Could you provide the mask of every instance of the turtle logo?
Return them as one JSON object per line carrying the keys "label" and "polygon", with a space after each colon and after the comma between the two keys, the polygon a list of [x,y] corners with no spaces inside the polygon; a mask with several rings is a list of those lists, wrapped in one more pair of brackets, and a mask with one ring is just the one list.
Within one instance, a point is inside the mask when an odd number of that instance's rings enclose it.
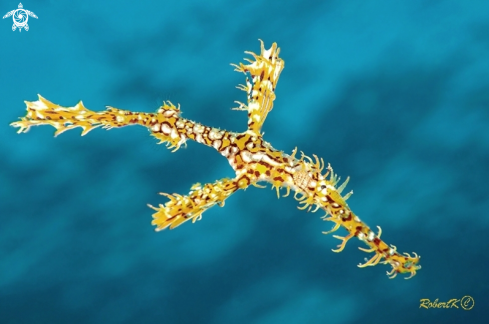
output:
{"label": "turtle logo", "polygon": [[18,9],[8,12],[5,16],[4,14],[3,19],[7,18],[8,17],[13,16],[13,20],[14,24],[12,26],[12,30],[15,31],[17,27],[18,28],[20,33],[23,27],[27,32],[29,29],[29,27],[27,23],[28,19],[28,16],[30,16],[37,19],[38,18],[33,12],[23,9],[23,5],[19,2]]}

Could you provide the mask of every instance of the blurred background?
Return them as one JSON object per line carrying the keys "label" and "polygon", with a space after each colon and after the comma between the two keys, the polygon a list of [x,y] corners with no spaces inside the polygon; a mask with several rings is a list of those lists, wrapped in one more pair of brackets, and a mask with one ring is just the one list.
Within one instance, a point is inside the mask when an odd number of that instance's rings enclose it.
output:
{"label": "blurred background", "polygon": [[[0,228],[0,323],[434,323],[487,323],[489,296],[487,232],[489,228],[489,13],[488,1],[302,1],[82,1],[22,1],[22,5],[39,17],[28,19],[29,31],[12,31],[12,17],[0,21]],[[241,62],[245,51],[260,52],[258,39],[279,44],[285,65],[276,93],[275,107],[264,124],[265,139],[288,154],[294,148],[323,157],[343,178],[352,177],[347,188],[355,191],[348,204],[370,227],[382,226],[384,240],[404,252],[420,253],[422,269],[410,280],[386,278],[386,264],[360,270],[356,265],[369,256],[357,249],[361,242],[352,239],[341,254],[330,252],[340,241],[320,233],[331,228],[332,223],[320,220],[321,213],[313,214],[298,210],[293,197],[277,199],[274,190],[252,188],[229,197],[224,208],[215,207],[205,212],[201,221],[155,234],[147,202],[156,205],[167,200],[157,192],[186,194],[195,182],[205,183],[234,175],[226,160],[212,149],[193,143],[173,154],[140,127],[93,131],[81,138],[79,128],[53,138],[54,127],[35,127],[20,136],[9,124],[25,114],[24,100],[35,101],[38,93],[57,104],[72,106],[82,99],[87,108],[100,112],[107,105],[135,111],[154,112],[164,99],[180,104],[184,117],[209,125],[235,131],[246,130],[246,112],[232,111],[235,100],[246,101],[245,94],[234,87],[245,79],[228,64]],[[472,295],[476,303],[473,309],[420,309],[420,299],[443,302]],[[18,7],[18,1],[0,1],[1,16]]]}

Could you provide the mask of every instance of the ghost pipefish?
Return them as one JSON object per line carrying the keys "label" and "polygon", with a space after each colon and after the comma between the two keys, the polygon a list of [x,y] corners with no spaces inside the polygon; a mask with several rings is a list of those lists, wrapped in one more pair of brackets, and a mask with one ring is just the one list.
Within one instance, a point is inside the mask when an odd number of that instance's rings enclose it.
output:
{"label": "ghost pipefish", "polygon": [[353,213],[346,202],[352,192],[342,195],[349,179],[340,184],[339,179],[329,164],[325,166],[323,159],[313,155],[309,157],[302,152],[297,158],[297,147],[290,155],[276,149],[262,138],[261,128],[268,114],[272,110],[277,82],[285,63],[279,56],[280,50],[274,42],[270,49],[265,49],[261,40],[261,51],[259,55],[252,52],[247,52],[252,58],[246,58],[247,64],[233,65],[236,71],[246,74],[246,84],[237,87],[247,93],[247,104],[236,101],[238,107],[232,109],[248,111],[248,126],[246,131],[241,133],[227,131],[203,125],[180,116],[180,108],[167,101],[155,113],[133,112],[108,106],[105,111],[95,112],[86,108],[81,101],[73,107],[64,107],[53,103],[40,96],[37,101],[27,102],[27,115],[10,124],[19,128],[18,133],[27,132],[31,126],[50,125],[56,128],[55,136],[73,128],[82,127],[82,136],[97,127],[108,129],[134,125],[141,125],[147,127],[151,135],[175,152],[190,139],[213,148],[228,160],[237,175],[233,178],[224,178],[211,183],[203,184],[197,183],[192,186],[188,195],[160,193],[170,200],[156,207],[148,204],[154,211],[152,223],[158,231],[168,228],[172,229],[189,220],[193,222],[201,219],[204,211],[215,205],[224,206],[225,200],[234,193],[251,185],[262,188],[261,182],[269,182],[280,198],[280,188],[286,190],[285,198],[293,190],[300,205],[298,208],[316,211],[320,209],[326,213],[321,219],[335,223],[333,228],[323,234],[333,233],[341,227],[349,231],[345,237],[333,235],[342,242],[332,251],[341,253],[349,239],[356,237],[369,247],[358,249],[374,255],[359,267],[373,266],[380,263],[389,265],[393,268],[386,273],[392,279],[399,273],[409,273],[408,279],[414,276],[421,267],[418,263],[421,257],[416,254],[399,253],[394,245],[389,245],[382,240],[380,226],[377,234]]}

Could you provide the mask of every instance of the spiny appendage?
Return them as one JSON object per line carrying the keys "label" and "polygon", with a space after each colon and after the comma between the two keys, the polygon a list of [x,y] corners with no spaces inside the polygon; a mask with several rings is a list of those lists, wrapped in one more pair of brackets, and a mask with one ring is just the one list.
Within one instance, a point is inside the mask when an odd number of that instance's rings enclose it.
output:
{"label": "spiny appendage", "polygon": [[[370,247],[367,249],[359,247],[360,250],[369,253],[374,252],[374,255],[369,259],[365,258],[366,263],[357,265],[360,267],[374,266],[380,263],[385,264],[390,264],[392,269],[388,274],[389,278],[394,278],[399,273],[410,273],[411,275],[405,279],[412,278],[421,267],[418,264],[420,257],[415,252],[413,257],[406,253],[402,255],[398,253],[394,245],[387,245],[380,237],[382,232],[379,226],[377,235],[348,208],[343,206],[332,210],[330,209],[324,217],[323,215],[323,220],[327,221],[331,221],[335,223],[334,227],[330,231],[322,233],[327,234],[337,231],[342,225],[350,233],[344,237],[336,235],[332,237],[342,240],[337,249],[333,249],[334,252],[341,252],[350,238],[356,237]],[[340,214],[335,211],[343,209],[343,213]]]}
{"label": "spiny appendage", "polygon": [[[303,206],[297,208],[304,209],[308,208],[308,212],[315,205],[314,212],[321,208],[327,211],[328,205],[328,201],[336,200],[347,206],[345,202],[351,195],[352,191],[343,197],[340,195],[348,182],[349,178],[337,189],[333,187],[338,183],[339,179],[333,172],[333,168],[328,164],[326,175],[320,174],[325,167],[324,160],[313,154],[314,161],[301,151],[301,157],[298,163],[299,167],[293,175],[294,183],[299,189],[294,196]],[[292,158],[297,153],[297,149],[293,149]],[[331,174],[329,182],[327,179],[328,174]]]}
{"label": "spiny appendage", "polygon": [[181,112],[180,109],[180,105],[176,106],[169,101],[164,101],[162,106],[157,110],[157,114],[150,114],[152,118],[148,119],[144,118],[146,116],[138,116],[138,119],[143,122],[144,126],[148,127],[151,133],[156,139],[161,141],[156,144],[166,143],[166,146],[174,152],[180,148],[184,144],[186,145],[187,134],[180,129],[183,128],[176,125],[185,125],[187,121],[192,127],[195,123],[191,121],[188,121],[180,117]]}
{"label": "spiny appendage", "polygon": [[156,231],[162,230],[168,227],[172,229],[189,220],[193,222],[200,220],[204,211],[215,205],[224,206],[225,199],[235,192],[239,189],[244,187],[243,182],[235,179],[225,178],[214,183],[202,185],[199,183],[193,185],[190,192],[186,197],[178,194],[168,195],[170,194],[160,193],[170,199],[165,205],[160,204],[158,208],[148,204],[148,206],[156,211],[153,215],[153,219],[152,224],[156,226]]}
{"label": "spiny appendage", "polygon": [[413,253],[414,257],[407,253],[400,254],[395,246],[386,244],[381,238],[382,229],[377,225],[378,231],[377,236],[367,225],[360,221],[358,221],[357,229],[355,234],[358,238],[369,246],[369,249],[359,248],[361,250],[368,253],[374,252],[374,255],[369,259],[365,258],[366,263],[357,265],[360,267],[373,266],[379,263],[386,264],[390,264],[392,267],[391,271],[386,272],[390,279],[393,279],[399,273],[410,273],[410,276],[404,279],[411,279],[421,267],[418,263],[421,258],[414,251]]}
{"label": "spiny appendage", "polygon": [[22,120],[9,124],[14,127],[19,127],[18,133],[27,132],[31,126],[44,125],[50,125],[56,128],[55,136],[60,134],[67,130],[77,127],[82,127],[83,130],[82,135],[84,135],[94,128],[105,125],[97,120],[101,117],[101,113],[94,112],[85,108],[81,101],[73,107],[62,107],[47,100],[40,95],[38,95],[39,99],[33,102],[25,101],[27,108],[27,112],[26,116],[20,119]]}
{"label": "spiny appendage", "polygon": [[253,56],[254,60],[244,58],[251,64],[245,65],[241,63],[238,65],[232,64],[236,71],[251,75],[252,79],[246,78],[246,85],[239,85],[237,88],[246,92],[248,99],[248,105],[240,102],[236,101],[240,106],[234,110],[248,110],[248,129],[258,134],[265,120],[268,113],[272,110],[275,97],[275,89],[281,72],[284,67],[284,61],[278,57],[280,50],[274,42],[271,48],[266,50],[262,41],[260,39],[261,47],[261,53],[258,55],[252,52],[244,52]]}
{"label": "spiny appendage", "polygon": [[[339,186],[340,179],[328,163],[326,175],[321,175],[321,172],[324,168],[324,161],[313,154],[315,161],[308,157],[302,153],[299,163],[299,167],[293,175],[294,183],[298,188],[295,197],[303,206],[297,208],[311,210],[312,206],[317,205],[313,212],[320,208],[326,212],[326,215],[322,218],[327,221],[331,221],[335,223],[334,227],[329,231],[322,233],[327,234],[333,233],[343,226],[348,231],[348,235],[344,236],[333,235],[342,242],[332,251],[341,252],[345,247],[347,242],[353,237],[357,237],[368,245],[369,249],[359,248],[363,251],[368,252],[375,252],[375,254],[363,264],[358,267],[374,266],[379,263],[390,264],[393,268],[388,274],[392,279],[399,273],[411,273],[410,278],[415,275],[417,270],[421,268],[418,264],[420,258],[415,252],[413,257],[405,253],[402,255],[397,252],[395,246],[389,246],[380,239],[381,232],[380,227],[377,235],[351,211],[346,201],[350,197],[353,192],[340,196],[349,181],[349,177]],[[295,156],[296,148],[291,156]],[[300,193],[300,197],[296,196]]]}
{"label": "spiny appendage", "polygon": [[[336,187],[340,180],[329,163],[326,169],[327,171],[323,176],[321,173],[325,166],[324,160],[313,154],[314,161],[308,156],[301,152],[301,157],[298,163],[299,167],[293,175],[294,183],[300,190],[296,191],[295,197],[303,206],[297,208],[301,209],[305,209],[309,206],[308,211],[316,204],[316,208],[312,211],[315,212],[320,208],[329,213],[337,214],[339,216],[346,216],[349,212],[348,204],[346,202],[353,193],[353,190],[342,196],[341,194],[350,180],[349,176],[340,186]],[[292,158],[297,153],[297,149],[293,149]],[[302,196],[297,197],[298,193]],[[329,180],[326,178],[330,176]]]}
{"label": "spiny appendage", "polygon": [[[297,208],[303,210],[309,207],[307,211],[309,212],[315,203],[315,191],[318,181],[322,179],[321,172],[324,167],[324,161],[319,159],[315,154],[314,156],[317,162],[313,162],[311,158],[306,155],[301,151],[301,157],[298,163],[300,167],[293,175],[294,184],[302,190],[296,191],[294,198],[299,201],[299,204],[305,205]],[[295,158],[297,152],[297,148],[295,148],[292,153],[291,157]],[[313,212],[317,211],[320,205],[317,205]],[[299,193],[302,196],[298,196]]]}
{"label": "spiny appendage", "polygon": [[99,127],[106,129],[116,128],[131,125],[141,125],[146,127],[150,130],[151,134],[172,148],[178,149],[185,141],[185,137],[178,129],[176,125],[178,120],[180,120],[180,109],[170,102],[164,102],[156,113],[133,112],[108,106],[105,111],[95,112],[86,108],[81,101],[73,107],[64,107],[53,103],[39,95],[39,100],[31,102],[26,101],[27,110],[27,114],[18,121],[9,124],[14,127],[19,127],[18,133],[27,132],[31,126],[44,125],[50,125],[56,128],[55,136],[56,136],[68,130],[78,127],[82,128],[82,136],[86,134],[93,129]]}

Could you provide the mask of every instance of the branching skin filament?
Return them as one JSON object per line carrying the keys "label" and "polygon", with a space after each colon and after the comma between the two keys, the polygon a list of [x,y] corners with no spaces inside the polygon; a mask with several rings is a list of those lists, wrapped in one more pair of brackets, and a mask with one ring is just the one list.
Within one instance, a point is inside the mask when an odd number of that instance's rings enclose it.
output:
{"label": "branching skin filament", "polygon": [[108,129],[133,125],[141,125],[147,127],[151,134],[174,151],[178,150],[189,139],[214,148],[229,161],[236,174],[234,179],[224,178],[213,183],[203,184],[197,183],[192,186],[188,195],[160,193],[170,200],[156,207],[149,205],[154,211],[152,224],[156,226],[157,232],[166,228],[174,228],[189,220],[193,222],[201,219],[204,211],[215,205],[224,206],[225,200],[234,193],[251,185],[264,188],[259,182],[270,182],[280,198],[280,189],[285,188],[287,197],[292,189],[300,205],[299,209],[316,210],[320,209],[326,213],[323,219],[334,223],[332,230],[322,233],[329,234],[343,227],[350,233],[344,237],[335,235],[341,242],[333,252],[341,252],[350,238],[356,237],[369,247],[359,249],[374,255],[359,267],[373,266],[379,263],[392,265],[392,270],[386,273],[392,279],[399,273],[409,273],[408,279],[414,276],[421,267],[418,263],[420,256],[413,252],[413,256],[406,253],[399,253],[394,245],[388,245],[381,238],[381,228],[377,235],[351,211],[346,201],[353,192],[341,195],[348,182],[349,178],[340,185],[338,177],[329,164],[325,167],[324,160],[315,155],[311,158],[302,153],[297,157],[297,147],[290,155],[276,149],[262,138],[261,128],[268,114],[272,110],[275,97],[275,89],[285,62],[279,57],[280,50],[275,43],[267,50],[261,41],[261,51],[259,55],[249,52],[253,59],[245,59],[249,64],[233,65],[236,71],[246,74],[246,84],[237,87],[247,93],[247,104],[239,102],[236,110],[248,111],[248,129],[241,134],[206,126],[196,122],[180,117],[180,108],[167,101],[154,113],[140,113],[109,107],[104,111],[96,112],[86,109],[81,101],[73,107],[63,107],[49,101],[40,96],[37,101],[27,102],[27,115],[10,124],[19,128],[18,133],[27,132],[31,126],[42,125],[50,125],[56,128],[55,136],[75,127],[82,127],[82,135],[99,126]]}

